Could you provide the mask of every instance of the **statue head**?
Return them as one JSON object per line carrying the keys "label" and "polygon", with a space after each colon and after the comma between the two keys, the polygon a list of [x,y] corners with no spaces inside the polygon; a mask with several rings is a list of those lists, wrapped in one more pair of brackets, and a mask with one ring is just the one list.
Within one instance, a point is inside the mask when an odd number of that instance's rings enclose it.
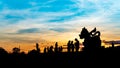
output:
{"label": "statue head", "polygon": [[82,30],[80,34],[79,33],[80,39],[81,39],[85,38],[89,36],[89,34],[88,30],[84,27],[83,29],[82,27]]}

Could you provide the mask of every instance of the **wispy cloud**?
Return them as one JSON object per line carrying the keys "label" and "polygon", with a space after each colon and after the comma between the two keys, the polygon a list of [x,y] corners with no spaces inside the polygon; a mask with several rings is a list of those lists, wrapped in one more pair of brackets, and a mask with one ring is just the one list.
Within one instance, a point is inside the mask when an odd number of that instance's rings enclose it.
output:
{"label": "wispy cloud", "polygon": [[22,29],[17,32],[18,34],[27,33],[39,33],[40,31],[40,29],[36,28],[30,28],[28,29]]}
{"label": "wispy cloud", "polygon": [[[0,5],[3,7],[0,7],[0,29],[1,35],[6,35],[3,37],[12,37],[7,39],[15,40],[14,39],[16,36],[18,40],[19,39],[23,39],[23,42],[26,37],[29,39],[34,39],[32,40],[39,39],[51,41],[51,37],[53,41],[63,40],[64,41],[75,38],[75,37],[79,38],[78,34],[80,33],[82,27],[86,27],[89,29],[87,30],[91,30],[95,27],[102,32],[102,37],[112,39],[113,39],[114,36],[114,39],[119,38],[120,33],[119,31],[120,29],[118,25],[120,25],[119,14],[120,14],[119,10],[120,12],[119,6],[120,8],[119,1],[119,0],[114,1],[112,0],[107,0],[103,1],[99,0],[60,0],[44,0],[40,1],[32,0],[34,1],[29,0],[29,1],[27,0],[15,1],[8,3],[8,2],[4,0],[5,1],[1,0]],[[18,6],[14,6],[13,3],[16,3],[17,5]],[[62,3],[62,7],[61,5]],[[29,37],[28,35],[29,33]]]}

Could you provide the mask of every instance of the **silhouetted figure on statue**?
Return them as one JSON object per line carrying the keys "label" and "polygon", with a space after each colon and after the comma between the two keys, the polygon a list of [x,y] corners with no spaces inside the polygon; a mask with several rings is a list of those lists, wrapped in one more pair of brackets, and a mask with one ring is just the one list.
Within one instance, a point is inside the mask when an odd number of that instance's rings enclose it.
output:
{"label": "silhouetted figure on statue", "polygon": [[95,30],[97,29],[95,27],[92,31],[88,32],[88,30],[84,27],[81,32],[79,36],[80,36],[80,39],[84,39],[83,46],[84,44],[84,49],[87,50],[97,50],[97,48],[101,47],[101,45],[100,32]]}
{"label": "silhouetted figure on statue", "polygon": [[79,46],[80,44],[78,39],[76,37],[75,39],[75,51],[78,52],[79,50]]}

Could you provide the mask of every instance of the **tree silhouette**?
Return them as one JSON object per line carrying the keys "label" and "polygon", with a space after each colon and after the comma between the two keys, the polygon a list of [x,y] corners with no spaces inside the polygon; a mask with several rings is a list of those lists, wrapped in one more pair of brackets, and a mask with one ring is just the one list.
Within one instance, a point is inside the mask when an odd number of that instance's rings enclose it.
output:
{"label": "tree silhouette", "polygon": [[13,50],[13,53],[20,53],[20,48],[15,47],[11,50]]}
{"label": "tree silhouette", "polygon": [[4,55],[9,53],[4,49],[5,48],[0,47],[0,55]]}

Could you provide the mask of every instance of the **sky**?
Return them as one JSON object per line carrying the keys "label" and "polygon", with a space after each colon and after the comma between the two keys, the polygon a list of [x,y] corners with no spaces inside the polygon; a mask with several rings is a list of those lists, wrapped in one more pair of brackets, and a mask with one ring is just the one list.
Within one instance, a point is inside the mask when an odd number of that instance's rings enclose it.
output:
{"label": "sky", "polygon": [[38,42],[42,48],[47,46],[54,45],[55,42],[58,42],[59,45],[64,45],[66,44],[68,40],[74,40],[74,38],[78,38],[82,44],[82,39],[79,38],[79,34],[80,34],[82,28],[85,27],[90,31],[95,27],[97,28],[97,30],[101,32],[101,40],[120,40],[120,7],[120,0],[0,0],[0,46],[5,48],[10,51],[13,47],[17,47],[20,46],[23,51],[27,51],[35,48],[35,43]]}

